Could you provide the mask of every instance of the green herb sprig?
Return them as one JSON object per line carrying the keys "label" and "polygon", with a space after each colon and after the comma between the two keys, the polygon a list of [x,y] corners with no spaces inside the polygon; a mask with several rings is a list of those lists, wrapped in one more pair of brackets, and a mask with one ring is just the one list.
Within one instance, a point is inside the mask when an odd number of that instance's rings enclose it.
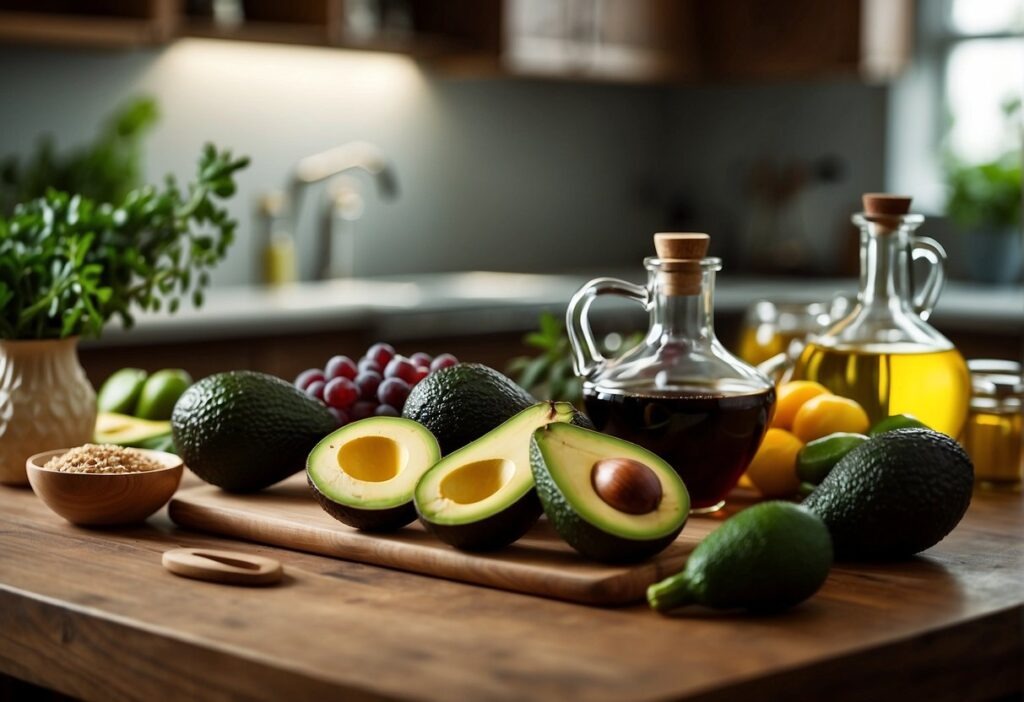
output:
{"label": "green herb sprig", "polygon": [[45,196],[17,206],[10,218],[0,218],[0,339],[46,339],[99,335],[107,321],[118,316],[127,328],[134,324],[133,310],[177,310],[182,297],[190,294],[195,305],[203,304],[202,290],[209,282],[209,269],[223,259],[233,239],[237,224],[219,201],[235,193],[234,175],[250,162],[207,144],[202,152],[195,180],[183,191],[170,176],[162,188],[147,186],[129,192],[120,204],[98,203],[86,197],[50,190]]}
{"label": "green herb sprig", "polygon": [[[512,359],[507,368],[518,384],[538,397],[558,401],[565,401],[579,404],[582,399],[582,381],[574,373],[571,349],[563,321],[550,312],[544,311],[539,318],[539,329],[524,336],[522,343],[539,351],[537,356],[523,356]],[[609,357],[616,357],[635,347],[643,338],[643,333],[634,333],[621,340],[612,348],[603,343],[602,353]]]}
{"label": "green herb sprig", "polygon": [[150,97],[138,97],[121,106],[104,122],[96,136],[88,143],[67,151],[59,151],[52,135],[42,135],[32,152],[21,158],[13,154],[0,160],[0,213],[9,215],[16,204],[44,196],[49,189],[78,194],[100,202],[119,202],[140,183],[142,140],[159,119],[158,104]]}

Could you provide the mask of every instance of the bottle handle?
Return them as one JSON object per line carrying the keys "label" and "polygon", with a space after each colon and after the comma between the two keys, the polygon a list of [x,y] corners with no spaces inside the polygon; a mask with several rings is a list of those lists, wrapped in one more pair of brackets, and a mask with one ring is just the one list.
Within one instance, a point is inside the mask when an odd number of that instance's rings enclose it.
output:
{"label": "bottle handle", "polygon": [[577,291],[569,303],[566,314],[566,326],[573,357],[574,370],[580,378],[588,378],[608,360],[601,354],[594,337],[589,320],[589,310],[596,297],[602,295],[613,295],[622,297],[638,302],[646,309],[650,309],[650,293],[646,287],[611,278],[597,278],[587,283]]}
{"label": "bottle handle", "polygon": [[920,290],[914,294],[912,302],[913,308],[923,320],[927,321],[933,310],[938,300],[946,279],[945,264],[947,257],[944,248],[935,240],[927,237],[913,236],[911,240],[911,268],[916,260],[923,259],[929,261],[929,273]]}

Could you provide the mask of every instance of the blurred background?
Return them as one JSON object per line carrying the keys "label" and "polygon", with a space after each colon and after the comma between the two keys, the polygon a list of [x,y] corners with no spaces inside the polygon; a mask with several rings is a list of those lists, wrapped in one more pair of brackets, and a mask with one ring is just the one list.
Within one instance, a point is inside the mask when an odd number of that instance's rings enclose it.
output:
{"label": "blurred background", "polygon": [[[0,170],[4,208],[50,185],[75,189],[107,172],[110,191],[194,172],[195,155],[207,140],[253,158],[231,207],[241,226],[232,252],[218,269],[204,310],[143,317],[130,333],[114,329],[82,350],[94,383],[122,364],[183,365],[198,375],[244,365],[287,376],[332,353],[364,348],[372,338],[501,364],[524,351],[519,341],[545,309],[560,317],[572,292],[595,274],[642,280],[653,231],[708,231],[713,254],[724,257],[717,308],[722,339],[735,350],[759,300],[823,302],[856,289],[858,234],[849,219],[864,192],[895,191],[914,195],[914,209],[929,217],[922,231],[947,247],[951,280],[932,321],[969,355],[1020,359],[1024,334],[1024,293],[1021,288],[1021,96],[1024,91],[1024,3],[1020,0],[798,0],[713,2],[706,0],[152,0],[0,0]],[[602,331],[624,333],[644,327],[642,314],[610,305],[598,318]]]}

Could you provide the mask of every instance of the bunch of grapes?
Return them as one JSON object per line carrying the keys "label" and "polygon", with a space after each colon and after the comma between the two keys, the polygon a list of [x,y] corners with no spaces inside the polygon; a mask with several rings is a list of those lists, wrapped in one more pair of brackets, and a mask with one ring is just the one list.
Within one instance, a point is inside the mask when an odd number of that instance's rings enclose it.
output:
{"label": "bunch of grapes", "polygon": [[308,369],[299,374],[293,383],[297,388],[326,405],[340,426],[372,416],[400,416],[406,400],[413,386],[433,372],[457,364],[458,360],[453,355],[445,353],[433,358],[424,352],[417,352],[407,358],[397,354],[391,345],[381,342],[372,345],[357,362],[342,354],[331,357],[323,369]]}

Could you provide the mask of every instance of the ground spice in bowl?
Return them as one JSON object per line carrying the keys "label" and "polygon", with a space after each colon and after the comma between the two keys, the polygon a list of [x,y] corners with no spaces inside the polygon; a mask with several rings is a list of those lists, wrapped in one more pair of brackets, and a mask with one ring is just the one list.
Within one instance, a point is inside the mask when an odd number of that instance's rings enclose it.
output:
{"label": "ground spice in bowl", "polygon": [[115,474],[137,473],[161,469],[166,466],[133,449],[109,444],[87,444],[71,449],[62,455],[51,458],[43,467],[48,470],[69,473]]}

